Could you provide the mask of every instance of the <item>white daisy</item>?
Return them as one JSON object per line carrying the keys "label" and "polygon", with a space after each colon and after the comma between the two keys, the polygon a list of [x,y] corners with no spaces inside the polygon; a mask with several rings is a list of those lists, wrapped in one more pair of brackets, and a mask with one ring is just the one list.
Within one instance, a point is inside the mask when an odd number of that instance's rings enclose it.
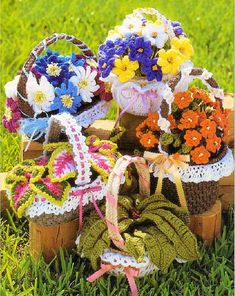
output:
{"label": "white daisy", "polygon": [[161,116],[158,120],[158,126],[161,128],[159,129],[165,132],[169,132],[170,126],[170,122],[166,119],[162,117]]}
{"label": "white daisy", "polygon": [[50,111],[50,108],[55,96],[54,91],[54,87],[50,84],[46,78],[46,77],[42,76],[38,85],[36,78],[30,73],[26,86],[26,91],[28,96],[28,100],[29,104],[33,107],[34,112],[37,114]]}
{"label": "white daisy", "polygon": [[147,25],[143,28],[142,33],[146,40],[149,40],[151,43],[151,45],[155,45],[158,48],[163,48],[163,47],[168,39],[168,36],[163,25],[159,25],[152,23],[151,23]]}
{"label": "white daisy", "polygon": [[74,85],[78,87],[78,95],[81,95],[83,101],[86,102],[92,102],[92,97],[94,97],[94,93],[99,89],[99,85],[97,85],[95,78],[97,74],[97,72],[95,71],[91,71],[91,67],[89,66],[85,68],[80,66],[79,67],[75,67],[73,68],[76,75],[71,77],[70,80]]}
{"label": "white daisy", "polygon": [[140,33],[142,31],[143,23],[141,19],[136,17],[130,16],[124,20],[122,24],[119,28],[120,33],[125,36],[136,33]]}
{"label": "white daisy", "polygon": [[7,98],[11,98],[15,100],[17,96],[17,86],[19,81],[20,75],[18,75],[13,79],[15,80],[9,81],[9,82],[5,84],[4,89],[5,87],[5,93]]}

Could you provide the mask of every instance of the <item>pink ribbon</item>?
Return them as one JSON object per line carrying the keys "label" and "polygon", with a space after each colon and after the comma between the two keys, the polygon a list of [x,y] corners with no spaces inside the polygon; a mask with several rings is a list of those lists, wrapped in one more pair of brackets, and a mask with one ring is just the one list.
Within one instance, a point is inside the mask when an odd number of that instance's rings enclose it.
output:
{"label": "pink ribbon", "polygon": [[[82,189],[76,190],[77,191],[73,192],[73,195],[80,196],[79,213],[79,229],[81,233],[83,226],[83,202],[84,194],[88,193],[92,193],[100,191],[102,189],[101,186],[94,186],[94,187]],[[92,198],[92,202],[98,214],[101,218],[102,219],[104,219],[104,217],[100,210],[99,209],[94,197],[93,195]]]}
{"label": "pink ribbon", "polygon": [[[139,272],[139,270],[129,266],[127,267],[125,267],[124,270],[126,276],[131,290],[131,295],[133,296],[137,296],[138,292],[137,287],[135,281],[135,277],[137,277]],[[103,275],[107,272],[113,269],[120,267],[121,266],[115,266],[111,264],[105,264],[101,263],[101,268],[89,277],[88,276],[87,281],[92,282],[94,281]]]}

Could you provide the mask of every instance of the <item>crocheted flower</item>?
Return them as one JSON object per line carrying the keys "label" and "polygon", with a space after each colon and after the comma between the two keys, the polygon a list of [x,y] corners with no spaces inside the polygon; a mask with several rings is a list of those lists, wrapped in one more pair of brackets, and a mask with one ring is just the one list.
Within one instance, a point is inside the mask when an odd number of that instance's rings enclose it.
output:
{"label": "crocheted flower", "polygon": [[78,66],[80,67],[74,67],[74,71],[76,75],[70,78],[70,80],[77,88],[77,95],[80,95],[83,101],[86,102],[92,102],[92,97],[94,97],[94,93],[99,89],[99,85],[97,84],[95,79],[97,74],[97,71],[92,71],[90,65],[85,68]]}
{"label": "crocheted flower", "polygon": [[114,41],[118,39],[123,37],[123,36],[120,31],[119,28],[119,26],[115,26],[115,28],[114,29],[109,31],[108,34],[107,39],[106,37],[106,41],[109,40]]}
{"label": "crocheted flower", "polygon": [[103,56],[104,55],[108,58],[110,58],[114,56],[115,55],[120,55],[124,54],[127,48],[127,41],[124,39],[118,38],[118,39],[113,42],[114,41],[109,40],[104,44],[102,44],[99,48],[99,55]]}
{"label": "crocheted flower", "polygon": [[171,43],[172,49],[178,50],[182,55],[184,61],[185,60],[189,60],[192,56],[194,52],[193,48],[189,39],[182,36],[180,38],[174,37],[176,38],[171,39]]}
{"label": "crocheted flower", "polygon": [[207,93],[203,90],[197,87],[194,87],[189,90],[191,92],[194,99],[198,99],[202,100],[206,103],[210,103],[212,102],[210,98]]}
{"label": "crocheted flower", "polygon": [[7,98],[6,101],[6,105],[5,112],[2,118],[2,123],[5,128],[8,129],[9,132],[12,133],[16,132],[20,125],[19,124],[19,119],[21,118],[21,114],[18,107],[17,101],[15,101],[11,98]]}
{"label": "crocheted flower", "polygon": [[81,96],[77,95],[78,90],[77,89],[77,88],[73,83],[69,81],[67,87],[65,83],[62,83],[61,87],[60,88],[56,88],[55,91],[56,96],[51,107],[54,110],[59,110],[59,112],[68,112],[72,114],[77,112],[77,110],[81,105]]}
{"label": "crocheted flower", "polygon": [[185,34],[182,28],[180,23],[176,21],[171,21],[171,25],[173,26],[173,30],[175,34],[177,37],[181,35],[185,35]]}
{"label": "crocheted flower", "polygon": [[13,80],[6,83],[4,87],[5,89],[5,93],[7,98],[10,98],[15,99],[17,96],[17,86],[19,81],[20,75],[17,75]]}
{"label": "crocheted flower", "polygon": [[[70,61],[71,65],[76,67],[83,66],[84,66],[84,65],[86,61],[86,57],[82,55],[77,55],[73,53],[72,53],[70,57]],[[73,71],[73,68],[68,69],[71,71]]]}
{"label": "crocheted flower", "polygon": [[166,119],[162,117],[160,119],[159,117],[158,124],[159,128],[163,131],[168,132],[170,127],[170,122]]}
{"label": "crocheted flower", "polygon": [[174,129],[177,128],[177,124],[175,119],[173,115],[171,114],[169,115],[168,116],[168,120],[170,123],[170,129]]}
{"label": "crocheted flower", "polygon": [[194,163],[199,164],[207,164],[209,161],[210,154],[204,146],[200,146],[196,148],[190,152],[191,158]]}
{"label": "crocheted flower", "polygon": [[161,81],[162,79],[162,73],[161,69],[157,64],[158,59],[149,59],[147,60],[146,60],[142,67],[142,70],[146,75],[148,81],[151,81],[155,79],[158,81]]}
{"label": "crocheted flower", "polygon": [[224,128],[224,127],[227,123],[227,118],[223,111],[219,108],[216,108],[213,112],[211,118],[214,122],[215,121],[217,125],[218,125],[222,128]]}
{"label": "crocheted flower", "polygon": [[121,26],[118,29],[118,30],[122,35],[127,36],[128,36],[134,33],[135,34],[137,34],[141,32],[143,24],[143,22],[141,18],[134,17],[132,16],[128,16],[123,22]]}
{"label": "crocheted flower", "polygon": [[39,57],[36,61],[35,70],[46,77],[47,77],[48,81],[54,86],[58,86],[65,80],[70,76],[69,71],[69,57],[66,57],[62,56],[57,52],[52,52],[52,51],[48,49],[45,56]]}
{"label": "crocheted flower", "polygon": [[176,103],[180,110],[181,109],[187,108],[192,101],[192,97],[190,92],[180,92],[176,94],[174,98],[174,102]]}
{"label": "crocheted flower", "polygon": [[97,79],[96,78],[96,82],[98,80],[98,82],[96,83],[98,83],[100,87],[96,93],[95,94],[95,95],[99,95],[100,99],[105,101],[109,101],[112,100],[111,86],[110,83],[101,81],[102,80]]}
{"label": "crocheted flower", "polygon": [[137,126],[136,130],[136,134],[137,138],[138,138],[140,139],[143,135],[145,132],[147,128],[146,120],[144,121]]}
{"label": "crocheted flower", "polygon": [[184,112],[181,119],[180,120],[180,124],[178,125],[179,129],[184,130],[182,129],[186,129],[195,128],[197,126],[198,122],[198,116],[197,112],[191,111],[193,110],[189,110],[185,112]]}
{"label": "crocheted flower", "polygon": [[199,145],[202,138],[202,135],[198,132],[195,130],[187,130],[184,136],[185,141],[186,140],[185,144],[191,147],[195,147]]}
{"label": "crocheted flower", "polygon": [[161,48],[163,47],[168,39],[168,35],[166,34],[164,26],[160,23],[160,24],[153,23],[149,23],[143,28],[142,33],[146,40],[150,41],[151,43],[151,45],[155,46],[160,49]]}
{"label": "crocheted flower", "polygon": [[153,52],[151,48],[151,44],[150,41],[145,41],[143,37],[137,37],[129,44],[130,52],[129,56],[130,60],[135,61],[144,62],[142,63],[146,62],[146,60],[150,58]]}
{"label": "crocheted flower", "polygon": [[220,149],[221,145],[221,138],[220,138],[216,136],[215,137],[208,139],[207,138],[206,145],[206,149],[209,151],[214,153]]}
{"label": "crocheted flower", "polygon": [[179,66],[183,63],[182,56],[177,50],[171,49],[167,51],[166,51],[163,49],[161,49],[158,53],[159,57],[158,61],[158,65],[162,67],[162,72],[165,74],[170,74],[174,75],[178,73],[179,69]]}
{"label": "crocheted flower", "polygon": [[157,113],[150,113],[149,112],[148,117],[145,121],[147,125],[150,129],[152,131],[158,131],[160,130],[158,124],[159,114]]}
{"label": "crocheted flower", "polygon": [[154,136],[152,132],[149,132],[143,135],[142,136],[140,140],[140,143],[146,148],[153,148],[157,143],[158,145],[158,139]]}
{"label": "crocheted flower", "polygon": [[39,82],[39,85],[36,79],[33,75],[34,74],[30,74],[26,85],[26,90],[29,104],[31,105],[35,113],[35,114],[39,114],[43,112],[46,112],[51,111],[51,105],[53,101],[55,96],[54,91],[54,87],[50,84],[46,78],[46,77],[42,76]]}
{"label": "crocheted flower", "polygon": [[216,130],[216,124],[215,122],[210,120],[211,119],[207,119],[203,120],[200,124],[201,128],[200,131],[203,136],[203,137],[208,138],[213,138],[215,136]]}
{"label": "crocheted flower", "polygon": [[106,57],[100,57],[98,63],[101,74],[103,78],[105,78],[109,75],[113,68],[115,59],[113,58],[109,58],[105,56]]}
{"label": "crocheted flower", "polygon": [[137,61],[130,61],[127,55],[122,58],[119,58],[115,60],[114,67],[112,71],[113,73],[117,75],[120,82],[125,82],[129,80],[135,76],[135,69],[136,71],[139,67],[139,65]]}

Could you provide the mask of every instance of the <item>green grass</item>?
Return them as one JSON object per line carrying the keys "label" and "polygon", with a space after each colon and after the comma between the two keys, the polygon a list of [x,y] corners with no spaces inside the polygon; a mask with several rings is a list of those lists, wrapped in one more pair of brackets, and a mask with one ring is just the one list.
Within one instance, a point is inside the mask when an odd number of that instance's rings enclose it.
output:
{"label": "green grass", "polygon": [[[171,19],[180,21],[192,41],[195,51],[193,59],[194,64],[206,68],[213,73],[222,88],[226,91],[233,92],[233,0],[199,0],[195,1],[191,0],[134,0],[108,0],[104,1],[98,0],[59,0],[37,0],[1,0],[1,40],[0,45],[1,57],[1,81],[0,85],[1,105],[0,116],[3,112],[3,105],[4,99],[3,87],[5,83],[13,78],[22,66],[31,49],[46,36],[56,32],[65,32],[76,36],[87,42],[92,49],[97,52],[99,44],[103,42],[109,29],[120,23],[126,14],[139,7],[154,7]],[[7,135],[0,127],[0,141],[2,148],[2,161],[0,171],[6,171],[19,161],[19,138]],[[70,53],[74,48],[63,41],[52,48],[57,49],[64,53]],[[109,114],[109,118],[115,118],[114,110]]]}
{"label": "green grass", "polygon": [[[9,213],[7,218],[1,220],[1,237],[0,241],[1,245],[2,253],[0,272],[2,278],[0,286],[0,294],[3,296],[21,296],[25,295],[30,296],[65,296],[80,295],[93,296],[97,295],[108,296],[123,296],[128,295],[129,288],[126,280],[121,277],[104,276],[98,280],[93,284],[89,284],[86,279],[93,271],[86,266],[88,262],[79,258],[75,251],[71,254],[61,252],[59,256],[49,265],[45,264],[42,259],[36,262],[29,256],[28,235],[28,222],[16,219]],[[170,296],[209,296],[213,295],[220,296],[233,296],[233,211],[231,208],[225,216],[223,231],[221,235],[215,242],[211,248],[205,247],[200,242],[200,247],[201,259],[191,263],[182,264],[174,263],[170,268],[168,274],[155,273],[137,281],[139,292],[139,296]]]}

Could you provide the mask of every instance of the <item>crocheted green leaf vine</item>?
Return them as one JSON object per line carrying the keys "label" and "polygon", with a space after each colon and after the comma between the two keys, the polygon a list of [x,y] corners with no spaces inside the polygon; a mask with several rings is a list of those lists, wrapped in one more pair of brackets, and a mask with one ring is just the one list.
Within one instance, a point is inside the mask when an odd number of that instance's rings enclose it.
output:
{"label": "crocheted green leaf vine", "polygon": [[[163,272],[167,272],[167,269],[174,259],[178,259],[187,261],[199,258],[196,239],[187,226],[189,223],[189,215],[185,210],[170,202],[161,194],[156,194],[144,199],[138,194],[132,196],[119,196],[118,205],[118,220],[119,230],[123,237],[128,251],[128,255],[133,256],[137,262],[141,262],[147,252],[151,260]],[[80,241],[78,251],[90,260],[93,268],[97,269],[100,260],[100,256],[106,248],[118,251],[109,238],[106,223],[101,220],[96,212],[93,210],[84,218],[84,228],[80,236]],[[106,212],[104,203],[100,208],[102,212]]]}

